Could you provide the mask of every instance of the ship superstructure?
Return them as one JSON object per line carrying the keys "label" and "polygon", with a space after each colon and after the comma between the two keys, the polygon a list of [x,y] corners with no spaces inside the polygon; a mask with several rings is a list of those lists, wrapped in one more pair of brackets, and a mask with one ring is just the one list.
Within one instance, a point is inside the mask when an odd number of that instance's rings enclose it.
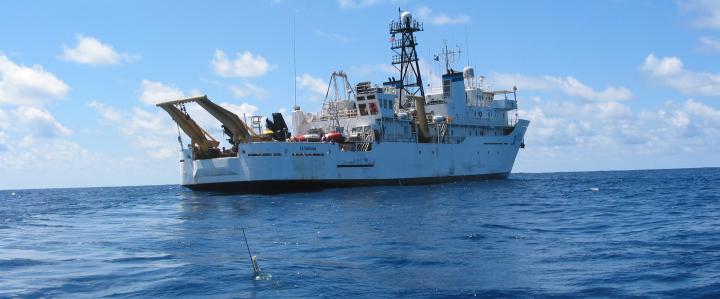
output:
{"label": "ship superstructure", "polygon": [[[476,78],[472,67],[468,66],[461,72],[453,70],[447,63],[442,79],[442,88],[425,92],[417,55],[415,33],[423,30],[422,23],[414,20],[408,11],[390,24],[391,48],[395,53],[391,62],[398,69],[399,78],[391,77],[381,85],[364,82],[350,85],[347,74],[341,71],[333,72],[321,111],[307,114],[296,105],[292,112],[292,135],[281,113],[275,113],[263,122],[262,117],[252,116],[250,126],[237,115],[211,101],[205,96],[165,102],[157,105],[169,113],[179,126],[192,140],[181,152],[182,185],[197,190],[229,190],[243,192],[275,192],[336,186],[420,184],[484,178],[506,178],[511,171],[518,150],[524,146],[524,134],[530,122],[517,118],[516,87],[511,91],[494,91],[483,85],[482,77]],[[223,131],[231,145],[229,149],[219,148],[219,142],[194,122],[184,108],[187,103],[197,103],[222,123]]]}

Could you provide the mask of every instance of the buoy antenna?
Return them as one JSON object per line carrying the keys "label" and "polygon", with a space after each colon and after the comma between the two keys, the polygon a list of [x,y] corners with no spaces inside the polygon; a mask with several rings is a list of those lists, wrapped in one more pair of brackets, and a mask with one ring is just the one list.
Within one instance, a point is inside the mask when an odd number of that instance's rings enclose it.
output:
{"label": "buoy antenna", "polygon": [[257,263],[256,256],[252,256],[247,239],[244,228],[242,228],[243,235],[246,245],[246,246],[250,259],[253,269],[254,277],[258,277],[261,275],[261,271]]}

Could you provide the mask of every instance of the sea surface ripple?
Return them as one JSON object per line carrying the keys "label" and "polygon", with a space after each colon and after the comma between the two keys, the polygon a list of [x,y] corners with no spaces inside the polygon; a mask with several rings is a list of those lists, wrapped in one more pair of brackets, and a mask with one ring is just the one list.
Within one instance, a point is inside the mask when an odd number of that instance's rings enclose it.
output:
{"label": "sea surface ripple", "polygon": [[[137,187],[21,190],[0,190],[0,297],[311,297],[541,297],[720,297],[720,168],[532,174],[513,174],[509,179],[420,186],[331,189],[318,192],[277,195],[235,195],[193,192],[176,185]],[[254,280],[241,228],[246,230],[250,247],[264,272],[273,275],[269,280]]]}

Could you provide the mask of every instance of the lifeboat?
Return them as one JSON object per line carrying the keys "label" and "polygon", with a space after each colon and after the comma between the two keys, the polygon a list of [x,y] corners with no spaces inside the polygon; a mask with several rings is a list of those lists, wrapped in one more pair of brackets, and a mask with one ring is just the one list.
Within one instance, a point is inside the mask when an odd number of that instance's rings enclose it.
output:
{"label": "lifeboat", "polygon": [[303,135],[300,135],[291,137],[291,140],[297,142],[319,142],[322,140],[321,139],[320,135],[316,134],[307,134]]}
{"label": "lifeboat", "polygon": [[331,142],[342,142],[346,139],[345,138],[342,134],[342,133],[334,131],[335,132],[330,132],[324,135],[324,141]]}

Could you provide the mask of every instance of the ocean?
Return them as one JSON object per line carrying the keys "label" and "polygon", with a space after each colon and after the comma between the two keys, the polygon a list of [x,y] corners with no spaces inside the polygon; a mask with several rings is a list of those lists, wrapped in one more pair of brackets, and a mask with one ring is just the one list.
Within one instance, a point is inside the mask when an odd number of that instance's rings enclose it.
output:
{"label": "ocean", "polygon": [[[265,297],[362,297],[366,298],[405,297],[720,297],[720,168],[529,174],[513,174],[507,179],[417,186],[329,189],[317,192],[276,195],[234,195],[189,191],[177,185],[132,187],[16,190],[0,190],[0,297]],[[243,236],[244,228],[250,249],[264,272],[262,279],[255,279]]]}

